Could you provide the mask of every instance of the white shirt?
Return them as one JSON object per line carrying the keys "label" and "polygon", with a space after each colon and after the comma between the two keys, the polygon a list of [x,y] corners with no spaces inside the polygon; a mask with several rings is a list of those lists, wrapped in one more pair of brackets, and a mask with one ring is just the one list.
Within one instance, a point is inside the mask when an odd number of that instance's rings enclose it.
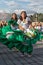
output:
{"label": "white shirt", "polygon": [[17,23],[23,27],[23,28],[27,29],[29,25],[28,22],[31,21],[29,17],[26,17],[25,21],[27,22],[24,22],[19,19]]}

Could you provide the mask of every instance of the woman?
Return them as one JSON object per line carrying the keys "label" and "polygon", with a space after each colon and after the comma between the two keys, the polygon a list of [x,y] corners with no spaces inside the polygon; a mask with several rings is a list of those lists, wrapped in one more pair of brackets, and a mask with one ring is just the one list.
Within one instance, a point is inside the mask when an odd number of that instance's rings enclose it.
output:
{"label": "woman", "polygon": [[28,28],[28,27],[31,22],[30,18],[28,17],[27,16],[26,12],[24,11],[22,11],[20,15],[20,18],[17,23],[19,24],[19,28],[23,31],[27,28]]}
{"label": "woman", "polygon": [[[26,11],[22,11],[20,15],[20,18],[17,23],[18,23],[19,27],[19,29],[23,31],[25,34],[25,32],[27,29],[28,28],[29,28],[30,23],[31,25],[31,21],[29,17],[27,17]],[[26,40],[24,37],[24,48],[25,52],[26,52],[31,56],[33,49],[33,47],[31,43],[31,38],[30,40],[27,36]],[[25,53],[23,52],[22,52],[23,54]],[[26,42],[26,46],[25,44]]]}
{"label": "woman", "polygon": [[11,17],[11,20],[8,21],[8,25],[10,25],[12,29],[13,30],[17,28],[18,28],[17,19],[18,21],[17,14],[15,13],[13,13]]}
{"label": "woman", "polygon": [[[24,45],[21,43],[24,41],[23,34],[21,30],[18,30],[17,17],[18,16],[14,13],[13,12],[11,20],[7,23],[9,24],[5,26],[3,23],[2,27],[1,32],[2,30],[1,34],[0,41],[1,42],[9,48],[12,49],[14,47],[16,47],[19,51],[23,51],[24,52],[23,48],[24,50]],[[16,29],[16,27],[17,27],[17,28]]]}

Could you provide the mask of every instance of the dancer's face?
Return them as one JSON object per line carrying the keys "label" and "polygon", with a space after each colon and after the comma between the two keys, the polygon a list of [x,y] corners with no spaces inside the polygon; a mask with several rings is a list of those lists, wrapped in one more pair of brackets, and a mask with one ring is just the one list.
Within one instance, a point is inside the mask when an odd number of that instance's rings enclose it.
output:
{"label": "dancer's face", "polygon": [[16,18],[16,15],[14,14],[13,13],[12,17],[15,21]]}
{"label": "dancer's face", "polygon": [[22,19],[25,19],[26,15],[23,11],[21,15]]}

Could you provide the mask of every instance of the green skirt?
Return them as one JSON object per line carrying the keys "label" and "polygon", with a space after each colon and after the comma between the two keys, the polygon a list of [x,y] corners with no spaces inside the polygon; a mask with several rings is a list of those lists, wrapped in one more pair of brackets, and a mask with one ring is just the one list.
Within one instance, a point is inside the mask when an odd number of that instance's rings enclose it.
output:
{"label": "green skirt", "polygon": [[31,39],[26,37],[25,36],[23,32],[19,31],[14,31],[14,35],[13,33],[7,40],[6,36],[2,35],[0,37],[0,42],[2,42],[2,44],[6,45],[9,49],[13,49],[11,48],[16,47],[19,51],[23,52],[30,53],[33,51],[33,47],[31,43]]}

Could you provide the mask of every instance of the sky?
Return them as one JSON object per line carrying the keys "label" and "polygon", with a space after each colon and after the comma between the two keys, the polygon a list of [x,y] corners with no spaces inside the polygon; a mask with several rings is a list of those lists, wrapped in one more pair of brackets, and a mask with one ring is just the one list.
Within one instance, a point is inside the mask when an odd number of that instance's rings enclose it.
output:
{"label": "sky", "polygon": [[25,10],[28,11],[26,10],[30,11],[34,11],[39,13],[43,13],[43,0],[0,0],[0,12],[4,12],[11,13],[15,12],[18,13],[23,10]]}

